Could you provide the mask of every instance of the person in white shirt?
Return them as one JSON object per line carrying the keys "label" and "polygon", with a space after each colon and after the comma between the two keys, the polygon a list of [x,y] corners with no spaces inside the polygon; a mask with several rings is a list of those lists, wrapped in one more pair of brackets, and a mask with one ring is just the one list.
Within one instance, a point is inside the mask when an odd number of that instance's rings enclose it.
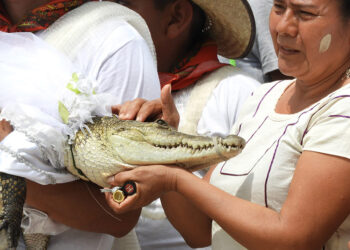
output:
{"label": "person in white shirt", "polygon": [[[135,1],[118,1],[123,5],[134,10],[144,17],[150,29],[156,47],[159,63],[161,85],[171,84],[172,94],[181,117],[179,127],[179,131],[193,134],[197,133],[196,129],[203,109],[210,97],[214,95],[214,89],[222,85],[229,86],[231,92],[230,103],[236,110],[229,119],[235,120],[238,113],[245,100],[260,83],[242,72],[239,68],[235,68],[229,65],[219,63],[216,55],[218,50],[222,54],[236,58],[241,57],[248,53],[251,47],[255,32],[254,20],[247,2],[226,0],[219,3],[195,0],[191,1],[153,0],[137,0]],[[161,201],[158,199],[142,209],[141,217],[136,227],[136,231],[142,250],[160,249],[175,250],[187,250],[191,249],[167,219],[162,208]],[[128,106],[139,105],[144,101],[139,99],[132,102],[124,104],[119,114],[122,119],[133,119],[132,108]],[[206,171],[198,171],[197,175],[203,175]]]}
{"label": "person in white shirt", "polygon": [[[132,179],[136,184],[138,192],[119,204],[112,201],[110,194],[106,195],[110,205],[116,212],[125,212],[148,204],[156,196],[161,197],[163,206],[170,221],[192,247],[206,246],[212,244],[212,249],[346,249],[350,236],[350,191],[349,187],[350,167],[350,147],[348,142],[350,121],[350,112],[348,107],[350,103],[350,2],[345,0],[332,1],[324,0],[299,1],[291,0],[277,0],[274,4],[270,17],[270,28],[281,72],[296,79],[272,82],[261,86],[248,98],[237,120],[229,131],[246,139],[246,145],[240,154],[212,168],[203,180],[188,172],[178,168],[158,165],[142,167],[115,175],[110,184],[118,185]],[[216,115],[218,111],[225,110],[229,113],[231,108],[213,99],[207,105],[208,116],[204,118],[209,122],[213,119],[221,119],[220,124],[228,120]],[[218,89],[218,101],[224,95],[230,96],[230,92]],[[150,195],[147,190],[153,190]]]}
{"label": "person in white shirt", "polygon": [[[101,105],[109,105],[109,109],[98,112],[91,110],[91,114],[111,114],[110,106],[138,97],[153,99],[159,97],[160,87],[156,66],[154,47],[147,26],[139,15],[120,5],[109,2],[91,2],[70,11],[47,28],[30,33],[26,32],[0,33],[0,64],[1,78],[0,83],[2,87],[1,100],[2,117],[11,121],[16,129],[5,137],[5,133],[11,132],[11,128],[4,120],[0,123],[7,129],[2,131],[0,166],[1,171],[26,177],[37,183],[27,183],[36,186],[40,189],[28,199],[40,198],[41,190],[47,188],[52,189],[58,202],[64,202],[68,190],[73,200],[80,205],[89,205],[90,211],[95,211],[99,218],[108,222],[100,225],[95,220],[88,220],[83,211],[73,207],[66,207],[75,218],[65,225],[53,223],[59,219],[29,208],[24,211],[27,216],[25,224],[28,233],[39,233],[52,234],[49,249],[77,249],[77,241],[82,249],[112,249],[114,242],[114,236],[120,237],[130,231],[137,221],[140,211],[138,210],[116,217],[105,203],[103,197],[95,186],[81,181],[45,186],[37,184],[51,184],[71,181],[77,179],[67,174],[55,173],[54,168],[46,161],[40,143],[49,143],[57,139],[46,135],[50,142],[46,141],[35,131],[36,119],[27,120],[28,127],[21,126],[20,111],[11,117],[11,104],[14,100],[18,103],[33,107],[38,111],[47,111],[49,117],[57,115],[55,111],[59,92],[54,90],[68,83],[73,72],[77,72],[94,84],[94,91],[107,99],[100,98]],[[14,12],[21,13],[24,7],[31,8],[39,5],[36,1],[26,1],[25,6],[17,5],[10,1],[4,1],[10,16],[15,16]],[[26,165],[38,166],[37,170],[25,171]],[[98,229],[99,233],[90,233],[92,225]],[[28,117],[25,108],[22,113],[24,117]],[[83,226],[77,227],[77,221],[82,222]],[[40,4],[50,4],[49,0]],[[23,164],[20,159],[24,159],[27,164]],[[66,226],[74,227],[82,230],[73,229]],[[61,126],[59,122],[53,125]]]}

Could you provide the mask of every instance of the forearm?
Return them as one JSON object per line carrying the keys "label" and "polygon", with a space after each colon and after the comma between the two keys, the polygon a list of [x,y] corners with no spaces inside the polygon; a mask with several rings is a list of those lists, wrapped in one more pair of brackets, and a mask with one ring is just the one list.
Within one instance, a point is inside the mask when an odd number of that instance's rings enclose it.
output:
{"label": "forearm", "polygon": [[196,207],[192,205],[191,201],[185,198],[179,194],[174,192],[168,192],[161,197],[162,205],[167,216],[172,225],[176,228],[183,237],[188,245],[194,248],[203,247],[207,246],[211,244],[211,219]]}
{"label": "forearm", "polygon": [[115,215],[106,203],[104,196],[100,193],[99,188],[94,184],[78,181],[63,184],[49,185],[41,185],[27,180],[27,197],[26,201],[27,205],[40,210],[48,214],[51,219],[71,227],[86,231],[110,234],[116,237],[120,237],[128,233],[137,223],[140,213],[140,209],[123,214]]}
{"label": "forearm", "polygon": [[[178,193],[186,199],[190,200],[193,205],[199,210],[215,221],[233,238],[248,249],[296,249],[296,244],[298,244],[298,231],[302,235],[302,230],[298,229],[298,224],[301,228],[304,221],[289,223],[282,219],[280,214],[272,210],[248,201],[243,200],[227,193],[204,181],[189,174],[184,173],[178,174],[176,189]],[[191,210],[188,213],[188,220],[192,219],[194,214]],[[297,249],[304,249],[298,246]],[[200,228],[201,224],[196,226]],[[294,244],[293,240],[297,241]],[[183,209],[184,213],[187,211]],[[313,249],[308,247],[307,249]]]}

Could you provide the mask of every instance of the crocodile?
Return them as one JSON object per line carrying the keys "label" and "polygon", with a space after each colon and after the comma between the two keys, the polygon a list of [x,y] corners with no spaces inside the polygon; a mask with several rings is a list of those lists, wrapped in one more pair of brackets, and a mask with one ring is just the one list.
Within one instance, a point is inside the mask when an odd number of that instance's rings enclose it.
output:
{"label": "crocodile", "polygon": [[[157,164],[174,165],[192,171],[202,169],[233,157],[242,151],[245,145],[244,139],[235,135],[230,135],[224,138],[192,135],[179,132],[174,128],[170,126],[163,120],[157,120],[153,122],[141,122],[130,120],[120,120],[115,116],[110,117],[95,117],[91,123],[85,123],[86,127],[76,133],[74,139],[67,141],[64,154],[64,164],[68,171],[84,180],[93,182],[102,187],[108,187],[107,178],[119,172],[141,166]],[[0,173],[0,210],[0,249],[16,249],[20,232],[20,225],[25,196],[25,180],[21,177]]]}

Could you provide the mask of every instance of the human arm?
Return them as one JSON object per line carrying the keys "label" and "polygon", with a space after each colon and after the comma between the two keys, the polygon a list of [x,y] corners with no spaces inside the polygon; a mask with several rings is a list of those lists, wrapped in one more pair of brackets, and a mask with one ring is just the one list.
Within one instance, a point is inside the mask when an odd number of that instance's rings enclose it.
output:
{"label": "human arm", "polygon": [[48,185],[44,186],[27,180],[27,192],[31,195],[27,195],[26,204],[31,207],[38,209],[48,214],[49,217],[55,221],[80,230],[94,232],[109,234],[118,237],[125,236],[136,224],[140,214],[140,208],[123,214],[116,215],[109,207],[106,203],[104,196],[100,192],[100,188],[92,183],[86,182],[80,180],[62,184]]}
{"label": "human arm", "polygon": [[[108,93],[112,95],[116,103],[120,103],[130,98],[139,97],[150,99],[159,97],[160,90],[156,67],[152,61],[153,60],[145,42],[136,32],[127,25],[119,27],[111,32],[100,31],[108,36],[99,36],[99,30],[78,54],[75,63],[83,70],[86,77],[97,81],[98,85],[97,93]],[[110,233],[115,236],[120,236],[131,230],[138,220],[140,209],[122,216],[122,223],[114,219],[110,209],[109,214],[95,201],[94,197],[97,198],[102,206],[106,207],[103,197],[101,195],[98,187],[94,185],[89,185],[90,189],[95,195],[91,196],[85,182],[81,181],[77,181],[71,183],[42,186],[28,181],[27,204],[33,207],[46,212],[53,219],[64,224],[83,230],[104,233]],[[133,35],[128,37],[128,31],[127,26]]]}
{"label": "human arm", "polygon": [[[137,184],[138,192],[134,195],[129,197],[121,204],[114,203],[108,195],[109,204],[117,213],[146,204],[158,196],[164,195],[163,192],[173,191],[185,198],[190,205],[178,205],[176,201],[163,199],[164,206],[170,220],[179,220],[183,222],[189,222],[193,219],[194,213],[185,209],[192,206],[206,215],[199,220],[202,226],[209,217],[215,220],[230,236],[249,249],[320,249],[330,236],[348,215],[350,206],[350,191],[348,187],[348,179],[350,175],[350,160],[340,157],[308,151],[304,151],[299,159],[287,198],[280,212],[241,199],[231,195],[215,187],[191,174],[181,169],[158,166],[150,167],[144,167],[121,173],[115,176],[114,184],[119,185],[127,180],[134,180]],[[202,245],[195,240],[203,237],[208,238],[206,234],[193,240],[192,230],[188,230],[189,224],[185,223],[177,228],[191,246]],[[181,214],[180,218],[166,208],[170,207],[177,212],[177,215]],[[152,197],[148,196],[152,192]]]}

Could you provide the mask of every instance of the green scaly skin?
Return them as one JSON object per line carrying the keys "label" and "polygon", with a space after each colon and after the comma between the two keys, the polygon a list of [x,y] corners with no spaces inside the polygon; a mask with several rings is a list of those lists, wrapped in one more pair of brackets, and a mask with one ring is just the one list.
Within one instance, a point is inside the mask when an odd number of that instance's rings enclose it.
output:
{"label": "green scaly skin", "polygon": [[15,249],[17,246],[18,240],[21,233],[21,229],[20,227],[26,193],[26,186],[25,181],[23,178],[3,173],[0,173],[0,202],[1,206],[0,219],[0,249]]}
{"label": "green scaly skin", "polygon": [[77,132],[72,146],[67,148],[65,156],[65,165],[71,173],[75,174],[83,179],[92,181],[98,185],[104,187],[108,187],[107,178],[121,171],[139,166],[158,164],[166,164],[177,165],[190,171],[201,169],[208,167],[230,158],[240,153],[245,145],[245,141],[240,137],[234,135],[230,135],[225,138],[188,135],[177,131],[162,120],[158,120],[155,122],[141,122],[126,120],[119,120],[116,116],[110,117],[94,118],[92,124],[86,124],[90,132],[86,130]]}
{"label": "green scaly skin", "polygon": [[[237,155],[243,148],[246,142],[241,138],[232,134],[226,138],[198,136],[190,135],[178,132],[161,120],[145,123],[134,121],[123,121],[114,116],[110,117],[94,118],[92,123],[86,124],[87,129],[77,132],[72,144],[67,146],[64,153],[65,165],[70,172],[85,180],[94,182],[102,187],[108,186],[106,179],[110,176],[124,170],[140,166],[156,164],[174,164],[191,171],[207,167]],[[0,250],[15,248],[21,231],[20,226],[25,198],[25,182],[23,178],[0,173],[0,201],[1,205],[0,224]],[[29,241],[35,244],[31,249],[38,249],[39,241]]]}

